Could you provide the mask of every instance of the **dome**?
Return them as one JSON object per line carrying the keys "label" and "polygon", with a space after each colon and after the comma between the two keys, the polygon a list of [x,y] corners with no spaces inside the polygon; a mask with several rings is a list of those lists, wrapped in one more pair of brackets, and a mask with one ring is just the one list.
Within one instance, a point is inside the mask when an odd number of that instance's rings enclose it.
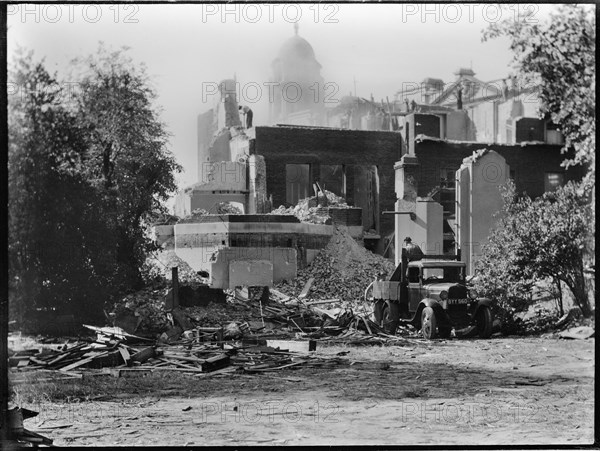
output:
{"label": "dome", "polygon": [[282,59],[295,58],[307,60],[309,59],[314,60],[315,58],[314,50],[307,40],[297,35],[295,35],[287,40],[282,46],[277,56]]}

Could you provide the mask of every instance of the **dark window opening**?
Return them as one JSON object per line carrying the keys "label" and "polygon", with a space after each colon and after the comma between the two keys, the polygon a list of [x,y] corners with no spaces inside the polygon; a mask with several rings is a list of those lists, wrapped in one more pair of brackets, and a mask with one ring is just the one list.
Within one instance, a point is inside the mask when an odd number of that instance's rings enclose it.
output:
{"label": "dark window opening", "polygon": [[309,197],[310,189],[310,166],[307,164],[286,164],[286,203],[289,205],[296,205],[299,200]]}
{"label": "dark window opening", "polygon": [[345,198],[346,196],[344,171],[342,165],[320,165],[320,184],[323,189],[330,191],[339,196]]}

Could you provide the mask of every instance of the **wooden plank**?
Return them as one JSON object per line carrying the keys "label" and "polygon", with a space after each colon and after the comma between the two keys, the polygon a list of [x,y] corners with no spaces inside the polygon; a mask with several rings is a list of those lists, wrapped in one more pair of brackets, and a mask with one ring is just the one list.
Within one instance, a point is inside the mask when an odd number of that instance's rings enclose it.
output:
{"label": "wooden plank", "polygon": [[162,361],[167,362],[170,364],[179,366],[179,367],[183,368],[194,369],[198,369],[198,367],[193,366],[185,364],[182,363],[172,359],[161,358]]}
{"label": "wooden plank", "polygon": [[292,352],[307,353],[316,350],[317,342],[314,340],[303,341],[295,340],[267,340],[267,346],[285,351]]}
{"label": "wooden plank", "polygon": [[30,357],[30,360],[35,363],[39,365],[46,366],[48,365],[48,362],[39,359],[35,357]]}
{"label": "wooden plank", "polygon": [[312,276],[306,283],[303,288],[298,298],[301,299],[305,298],[307,296],[310,289],[314,281],[314,279]]}
{"label": "wooden plank", "polygon": [[135,353],[131,356],[131,361],[134,362],[144,363],[155,355],[155,349],[152,347],[147,347]]}
{"label": "wooden plank", "polygon": [[339,299],[325,299],[327,300],[322,300],[309,302],[305,303],[306,306],[310,306],[324,304],[335,303],[339,303],[342,301]]}
{"label": "wooden plank", "polygon": [[63,372],[64,371],[69,371],[91,362],[95,358],[93,357],[90,357],[83,359],[70,364],[64,367],[59,369],[59,371]]}
{"label": "wooden plank", "polygon": [[94,357],[92,361],[89,365],[89,367],[96,368],[110,367],[114,367],[119,365],[124,362],[122,357],[119,351],[116,350],[111,352],[107,352],[103,355],[98,356]]}
{"label": "wooden plank", "polygon": [[363,322],[365,325],[369,334],[372,335],[373,335],[373,333],[369,325],[368,320],[364,317],[362,317]]}
{"label": "wooden plank", "polygon": [[227,367],[219,370],[211,371],[213,372],[201,373],[194,376],[195,377],[206,377],[213,376],[221,374],[225,374],[232,373],[237,371],[236,367],[230,366],[232,367]]}
{"label": "wooden plank", "polygon": [[201,365],[203,372],[211,372],[216,370],[221,369],[230,365],[230,356],[226,354],[222,354],[208,359]]}
{"label": "wooden plank", "polygon": [[273,288],[270,288],[269,292],[276,297],[278,301],[283,302],[289,301],[290,297],[281,292]]}
{"label": "wooden plank", "polygon": [[166,371],[188,372],[195,372],[200,373],[204,371],[200,368],[179,368],[181,367],[175,368],[171,367],[159,366],[153,366],[149,367],[145,367],[145,369],[155,370]]}
{"label": "wooden plank", "polygon": [[203,363],[207,360],[205,359],[201,359],[197,357],[193,356],[188,356],[180,355],[166,351],[163,356],[170,359],[176,359],[189,362],[198,363]]}
{"label": "wooden plank", "polygon": [[185,314],[181,309],[177,307],[173,309],[171,313],[175,322],[181,327],[183,331],[189,330],[193,329],[193,326],[189,319],[187,318]]}
{"label": "wooden plank", "polygon": [[119,346],[118,349],[126,365],[130,365],[131,363],[131,357],[127,349],[123,346]]}
{"label": "wooden plank", "polygon": [[277,367],[257,368],[248,367],[244,367],[244,371],[249,373],[258,372],[264,372],[280,370],[285,368],[301,365],[307,362],[294,362],[296,363],[292,363]]}

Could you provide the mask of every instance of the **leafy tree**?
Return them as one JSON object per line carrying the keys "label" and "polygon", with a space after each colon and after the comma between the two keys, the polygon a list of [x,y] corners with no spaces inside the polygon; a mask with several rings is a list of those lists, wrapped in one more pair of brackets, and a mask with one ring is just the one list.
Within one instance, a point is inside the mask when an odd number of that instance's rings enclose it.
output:
{"label": "leafy tree", "polygon": [[76,304],[81,307],[78,311],[84,319],[100,316],[103,299],[111,294],[110,281],[114,263],[110,248],[104,247],[111,235],[102,218],[102,200],[88,184],[85,178],[78,170],[81,154],[85,144],[75,116],[61,105],[63,93],[55,78],[45,70],[42,63],[34,63],[30,54],[21,57],[11,74],[11,82],[20,89],[9,98],[9,266],[12,314],[21,320],[39,307],[63,310]]}
{"label": "leafy tree", "polygon": [[595,9],[589,5],[568,4],[559,6],[546,22],[537,24],[537,17],[525,16],[515,18],[511,11],[507,11],[506,19],[492,24],[484,31],[483,40],[505,36],[510,39],[510,49],[514,52],[513,63],[523,83],[533,83],[539,86],[540,97],[543,103],[540,116],[550,115],[554,123],[558,124],[566,142],[563,150],[574,149],[574,157],[565,161],[565,167],[578,164],[586,165],[589,171],[584,181],[584,188],[593,189],[595,179]]}
{"label": "leafy tree", "polygon": [[483,257],[478,261],[476,285],[480,291],[497,300],[503,310],[513,314],[524,309],[530,304],[533,287],[538,282],[550,279],[560,290],[562,282],[570,289],[577,305],[586,317],[591,316],[592,312],[584,278],[584,264],[594,227],[594,217],[589,197],[577,185],[570,183],[565,186],[534,200],[526,196],[519,198],[515,195],[514,184],[510,182],[503,192],[504,206],[495,229],[490,235],[489,241],[483,248]]}
{"label": "leafy tree", "polygon": [[139,287],[143,283],[140,271],[148,251],[153,250],[152,241],[148,239],[147,224],[158,214],[165,213],[164,201],[177,189],[173,173],[181,170],[171,153],[167,150],[168,134],[153,105],[156,95],[151,88],[144,66],[136,67],[123,51],[110,52],[101,46],[97,54],[76,62],[82,69],[80,87],[75,98],[80,126],[85,132],[87,147],[83,169],[91,184],[100,190],[109,206],[105,216],[113,225],[116,231],[115,237],[118,262],[123,272],[125,284]]}
{"label": "leafy tree", "polygon": [[20,90],[9,98],[9,211],[11,298],[12,315],[26,315],[38,307],[72,311],[81,318],[101,316],[103,304],[118,294],[141,285],[140,271],[147,251],[153,247],[147,233],[147,222],[155,214],[165,210],[162,203],[175,188],[174,173],[179,167],[166,147],[167,133],[151,103],[155,98],[143,69],[138,69],[120,52],[109,53],[102,49],[97,56],[73,62],[74,68],[83,72],[79,90],[73,92],[71,84],[61,83],[46,71],[43,62],[34,62],[31,54],[18,56],[8,79]]}

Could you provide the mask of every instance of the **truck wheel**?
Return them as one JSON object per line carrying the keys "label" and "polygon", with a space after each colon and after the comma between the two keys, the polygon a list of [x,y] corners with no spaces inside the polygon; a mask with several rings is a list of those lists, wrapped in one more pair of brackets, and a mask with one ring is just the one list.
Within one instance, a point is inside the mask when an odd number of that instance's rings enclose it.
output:
{"label": "truck wheel", "polygon": [[493,328],[493,318],[491,310],[488,306],[483,305],[479,307],[476,316],[476,326],[477,334],[482,338],[488,338],[491,336]]}
{"label": "truck wheel", "polygon": [[383,322],[382,327],[388,334],[395,335],[397,329],[399,324],[399,307],[398,303],[389,301],[385,301],[383,308]]}
{"label": "truck wheel", "polygon": [[425,307],[422,312],[421,317],[421,333],[425,339],[432,339],[436,338],[437,332],[436,320],[434,310],[430,307]]}

